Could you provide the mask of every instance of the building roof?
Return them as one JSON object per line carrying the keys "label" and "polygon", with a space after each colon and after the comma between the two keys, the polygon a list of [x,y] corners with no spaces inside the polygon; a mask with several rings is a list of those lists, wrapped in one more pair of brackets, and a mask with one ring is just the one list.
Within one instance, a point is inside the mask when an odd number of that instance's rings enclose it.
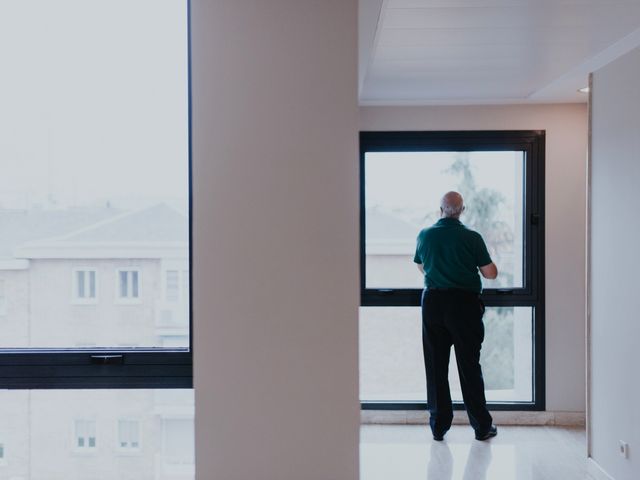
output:
{"label": "building roof", "polygon": [[96,208],[57,210],[22,210],[0,209],[0,259],[14,259],[14,250],[25,243],[61,235],[78,229],[84,226],[96,223],[121,213],[119,209],[105,208]]}
{"label": "building roof", "polygon": [[[188,241],[188,218],[173,208],[165,204],[157,204],[134,211],[124,211],[112,208],[88,209],[75,209],[55,211],[19,211],[0,210],[0,258],[115,258],[158,257],[159,248],[185,248]],[[114,256],[114,248],[118,252]]]}
{"label": "building roof", "polygon": [[376,208],[366,210],[366,249],[367,255],[405,255],[412,254],[415,250],[415,241],[421,227],[413,224],[390,212],[386,212]]}
{"label": "building roof", "polygon": [[366,216],[367,239],[372,240],[388,240],[392,239],[401,240],[409,239],[413,242],[417,236],[422,227],[410,223],[397,216],[390,213],[384,212],[377,208],[367,209]]}
{"label": "building roof", "polygon": [[166,204],[158,204],[153,206],[136,211],[123,213],[72,232],[56,240],[59,241],[89,243],[97,242],[102,244],[106,242],[140,242],[144,243],[155,242],[186,242],[188,238],[188,218]]}

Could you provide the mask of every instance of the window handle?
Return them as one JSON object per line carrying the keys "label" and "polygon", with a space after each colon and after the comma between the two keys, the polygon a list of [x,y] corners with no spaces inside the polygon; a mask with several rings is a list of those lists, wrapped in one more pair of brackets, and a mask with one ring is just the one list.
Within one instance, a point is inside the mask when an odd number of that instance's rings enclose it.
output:
{"label": "window handle", "polygon": [[530,215],[530,223],[533,225],[538,225],[540,220],[540,215],[535,213]]}
{"label": "window handle", "polygon": [[514,290],[512,289],[497,289],[497,293],[500,295],[509,295],[514,293]]}
{"label": "window handle", "polygon": [[119,365],[123,364],[124,356],[122,355],[91,355],[91,364],[110,365]]}
{"label": "window handle", "polygon": [[377,291],[378,293],[387,295],[392,293],[395,290],[391,289],[378,289]]}

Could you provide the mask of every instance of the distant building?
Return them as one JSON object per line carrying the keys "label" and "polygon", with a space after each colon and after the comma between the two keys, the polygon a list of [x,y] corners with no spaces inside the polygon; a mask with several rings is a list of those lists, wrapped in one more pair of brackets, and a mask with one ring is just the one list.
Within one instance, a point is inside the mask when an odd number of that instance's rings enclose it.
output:
{"label": "distant building", "polygon": [[406,221],[388,212],[374,208],[366,210],[366,272],[367,288],[422,288],[422,278],[413,261],[417,236],[422,227]]}
{"label": "distant building", "polygon": [[[187,347],[189,330],[189,261],[187,217],[167,205],[160,204],[148,208],[127,212],[110,208],[51,211],[0,210],[0,348]],[[145,480],[185,480],[194,478],[193,445],[193,393],[188,390],[65,390],[59,391],[4,391],[0,396],[0,480],[94,480],[110,478]]]}

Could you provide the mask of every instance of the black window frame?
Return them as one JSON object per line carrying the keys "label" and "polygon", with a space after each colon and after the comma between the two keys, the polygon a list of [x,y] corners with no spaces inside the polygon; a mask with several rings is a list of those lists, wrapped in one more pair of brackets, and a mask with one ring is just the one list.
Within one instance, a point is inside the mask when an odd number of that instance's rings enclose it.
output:
{"label": "black window frame", "polygon": [[0,389],[193,389],[193,251],[192,142],[192,55],[191,32],[191,0],[185,0],[187,28],[187,94],[188,202],[189,293],[189,346],[181,348],[116,348],[76,349],[0,348]]}
{"label": "black window frame", "polygon": [[[514,306],[533,307],[532,330],[532,364],[533,368],[532,383],[533,400],[529,402],[487,402],[490,410],[541,411],[545,409],[545,320],[544,209],[545,130],[480,130],[473,131],[360,131],[360,279],[362,307],[419,307],[422,289],[396,288],[366,288],[366,270],[365,153],[370,152],[488,151],[525,151],[524,205],[523,220],[524,228],[523,287],[503,289],[488,288],[483,291],[482,298],[487,307]],[[396,401],[361,401],[361,409],[366,410],[426,410],[427,402]],[[454,409],[464,410],[463,402],[454,402]]]}

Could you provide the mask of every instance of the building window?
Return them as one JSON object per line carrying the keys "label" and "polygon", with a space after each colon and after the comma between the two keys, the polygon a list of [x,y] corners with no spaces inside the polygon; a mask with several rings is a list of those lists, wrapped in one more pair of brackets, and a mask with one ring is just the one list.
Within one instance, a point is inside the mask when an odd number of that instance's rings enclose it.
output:
{"label": "building window", "polygon": [[175,270],[167,270],[166,273],[166,291],[165,289],[166,301],[169,303],[178,303],[180,299],[180,292],[179,271]]}
{"label": "building window", "polygon": [[[420,230],[435,223],[439,217],[439,199],[448,190],[460,191],[465,199],[466,209],[460,221],[482,234],[500,274],[496,280],[483,280],[485,338],[481,355],[487,400],[490,408],[544,410],[544,404],[544,229],[544,132],[532,131],[486,132],[362,132],[360,138],[361,186],[361,297],[360,320],[360,396],[363,409],[424,409],[427,405],[421,338],[420,299],[424,280],[413,262],[416,238]],[[462,408],[462,399],[453,352],[449,369],[452,398],[457,408]]]}
{"label": "building window", "polygon": [[140,449],[140,428],[139,421],[135,420],[120,420],[118,424],[118,448],[127,451],[135,451]]}
{"label": "building window", "polygon": [[7,314],[7,308],[6,287],[6,282],[4,279],[0,279],[0,316],[3,316]]}
{"label": "building window", "polygon": [[188,302],[189,286],[189,270],[170,269],[165,271],[164,283],[165,289],[165,301],[170,304],[184,303]]}
{"label": "building window", "polygon": [[137,269],[129,269],[127,270],[117,270],[117,276],[118,282],[117,289],[117,293],[119,301],[135,302],[140,300],[140,271]]}
{"label": "building window", "polygon": [[75,420],[75,449],[79,451],[90,451],[95,450],[97,446],[96,435],[96,422],[92,420]]}
{"label": "building window", "polygon": [[97,273],[95,269],[75,269],[73,272],[73,295],[72,299],[74,303],[96,303],[97,299]]}

